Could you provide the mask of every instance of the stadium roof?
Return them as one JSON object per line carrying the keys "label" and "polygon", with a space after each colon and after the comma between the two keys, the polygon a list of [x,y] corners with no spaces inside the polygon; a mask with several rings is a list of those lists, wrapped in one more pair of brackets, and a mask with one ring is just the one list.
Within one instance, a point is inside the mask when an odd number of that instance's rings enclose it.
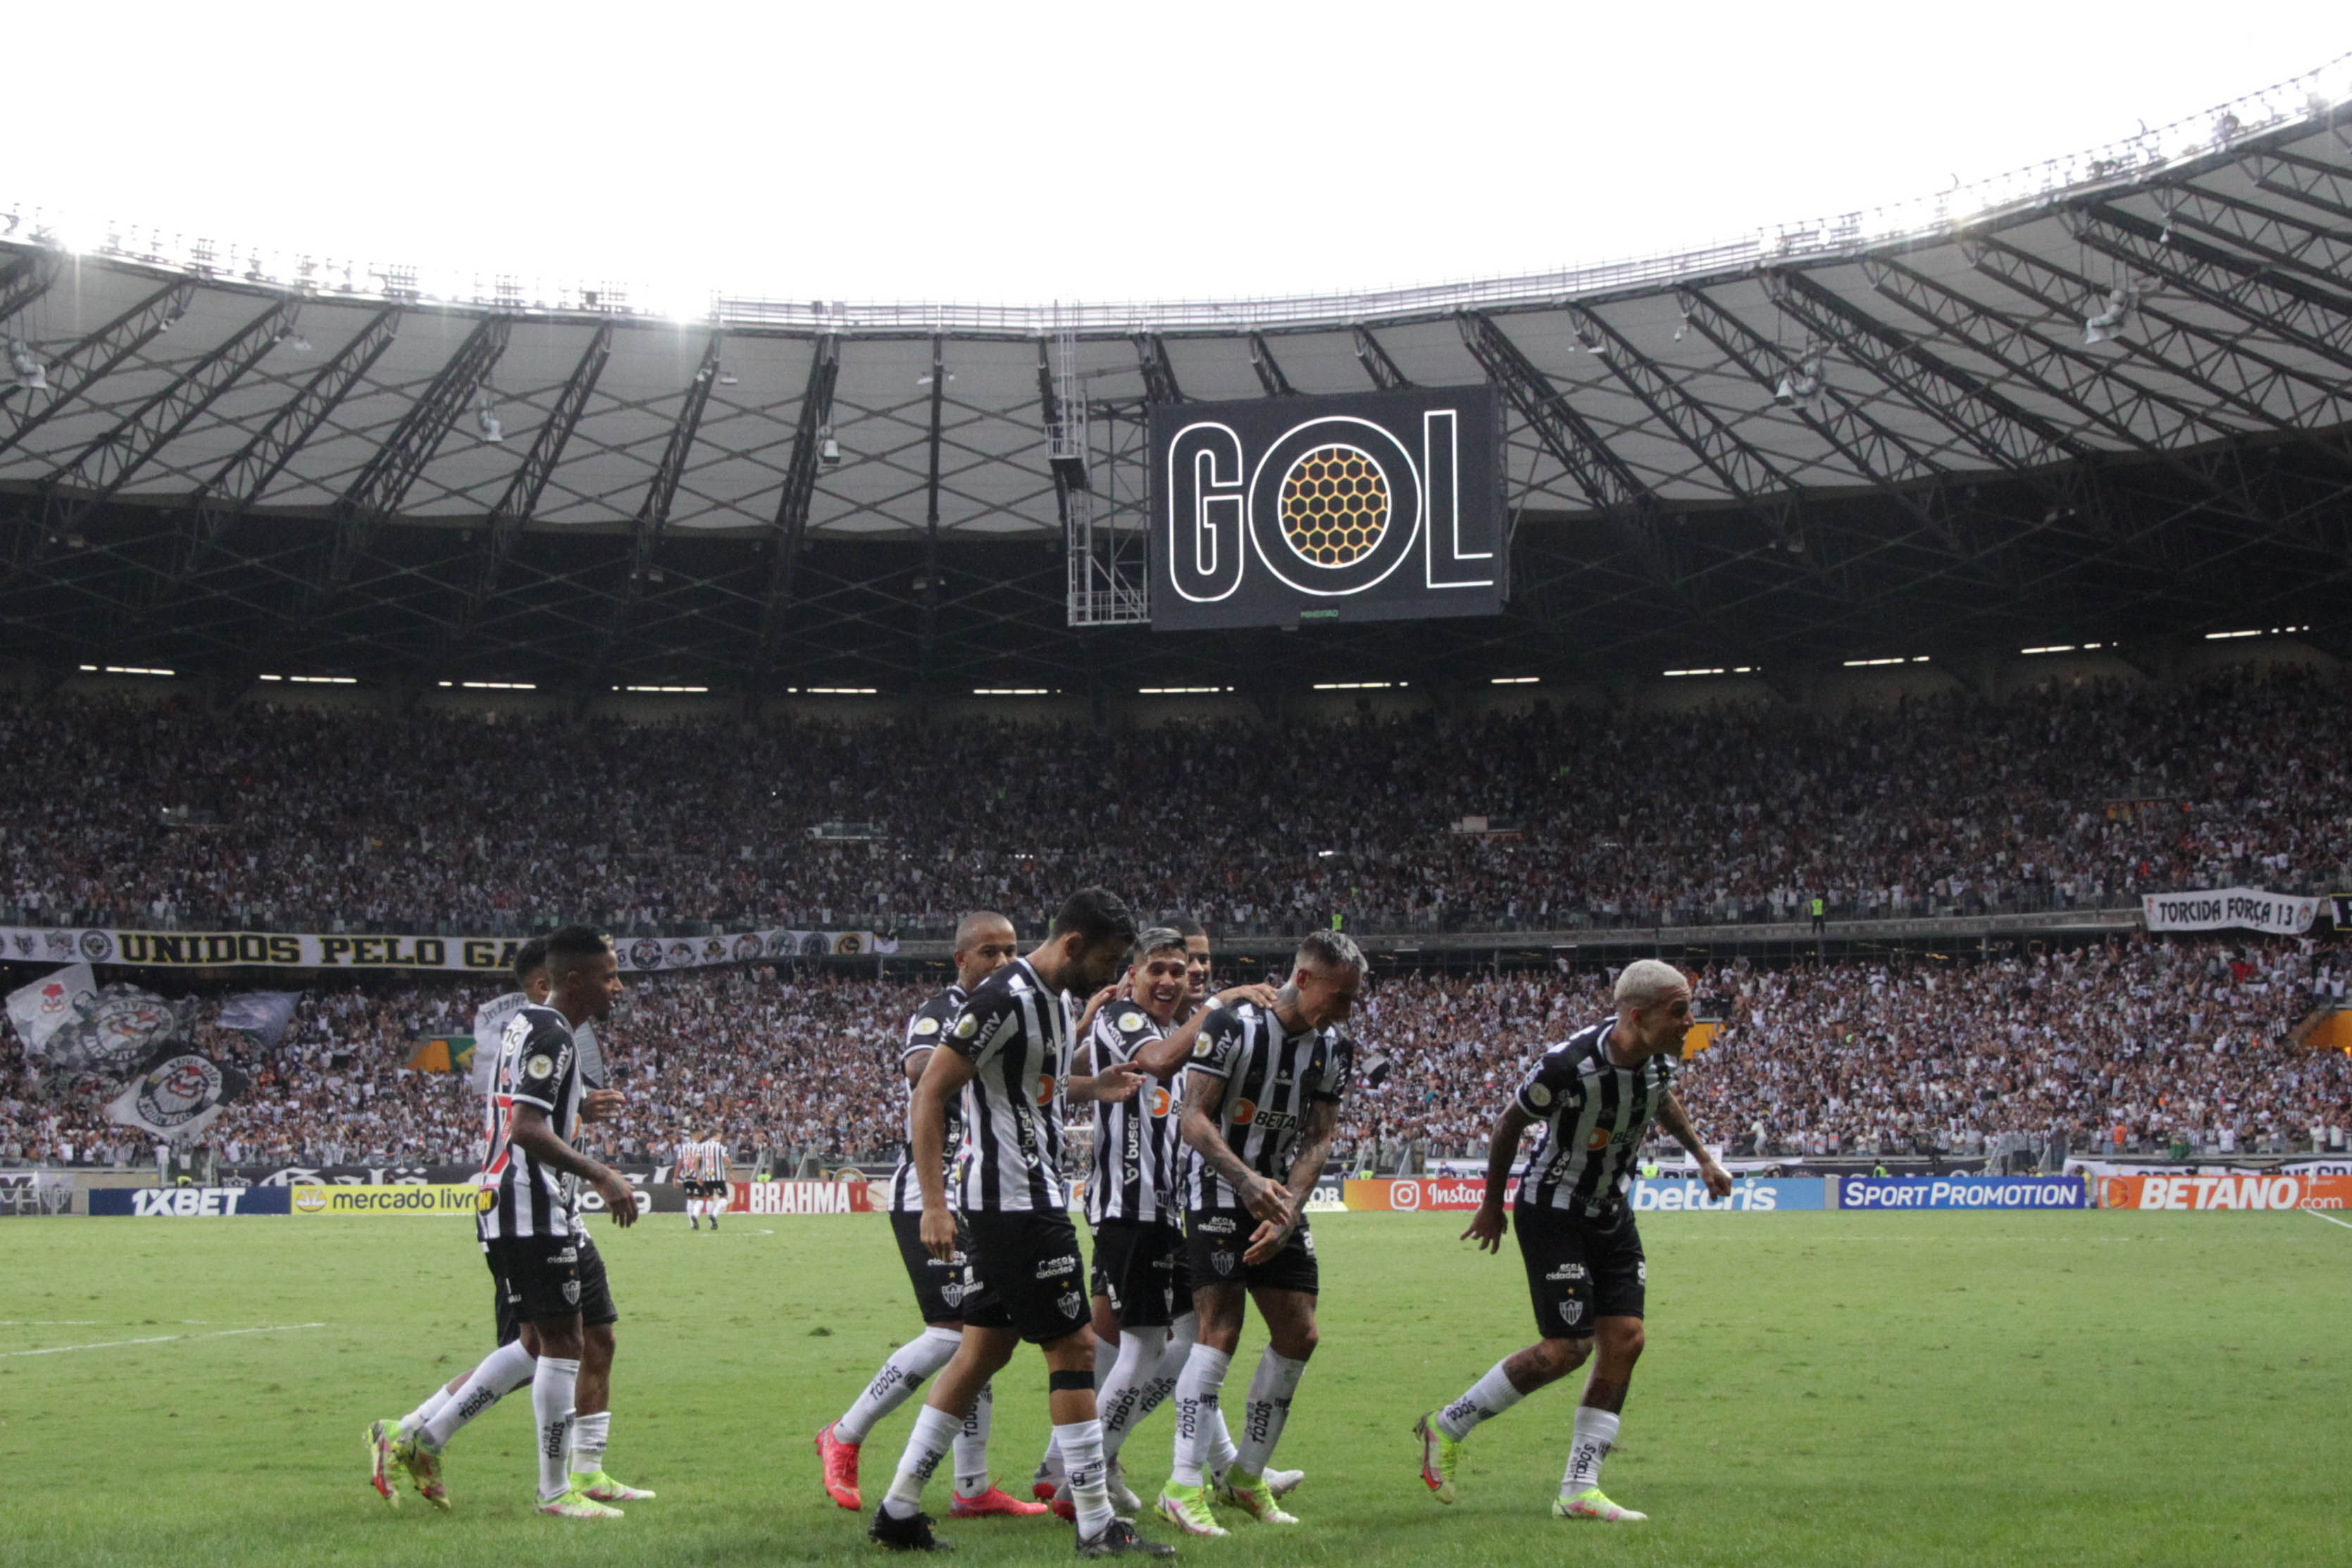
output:
{"label": "stadium roof", "polygon": [[[1434,674],[1698,662],[1785,670],[1837,658],[2025,642],[2136,640],[2242,625],[2338,626],[2352,543],[2352,93],[2328,71],[2139,138],[1902,208],[1849,215],[1705,250],[1559,274],[1362,296],[1033,310],[722,300],[684,322],[587,290],[428,300],[412,275],[121,236],[76,256],[26,231],[0,241],[0,308],[17,388],[0,399],[1,646],[18,654],[415,678],[455,671],[576,680],[835,681],[893,688],[1259,677],[1273,649],[1294,668]],[[1045,457],[1056,338],[1071,341],[1092,421],[1097,495],[1115,523],[1140,522],[1140,417],[1151,404],[1494,381],[1507,403],[1516,598],[1502,618],[1432,626],[1405,649],[1380,628],[1321,628],[1286,643],[1064,626],[1061,496]]]}

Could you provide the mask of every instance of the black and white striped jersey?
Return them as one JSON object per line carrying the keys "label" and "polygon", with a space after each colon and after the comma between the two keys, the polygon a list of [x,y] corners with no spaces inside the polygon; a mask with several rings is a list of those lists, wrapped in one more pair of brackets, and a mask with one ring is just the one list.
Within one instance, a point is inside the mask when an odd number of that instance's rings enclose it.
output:
{"label": "black and white striped jersey", "polygon": [[[1352,1078],[1352,1044],[1338,1027],[1288,1032],[1273,1011],[1249,1002],[1221,1009],[1202,1027],[1186,1065],[1188,1073],[1224,1080],[1222,1101],[1213,1117],[1219,1135],[1250,1170],[1278,1183],[1288,1182],[1302,1140],[1309,1105],[1320,1101],[1338,1103],[1347,1096]],[[1245,1206],[1239,1194],[1195,1152],[1185,1189],[1186,1206],[1192,1212]]]}
{"label": "black and white striped jersey", "polygon": [[1070,1058],[1073,1022],[1066,996],[1044,984],[1024,959],[1016,959],[974,988],[943,1034],[946,1045],[975,1064],[975,1076],[965,1090],[966,1160],[961,1175],[961,1209],[971,1212],[1064,1212],[1068,1199],[1060,1172],[1063,1086]]}
{"label": "black and white striped jersey", "polygon": [[724,1142],[715,1139],[690,1141],[679,1146],[676,1163],[676,1174],[679,1179],[704,1182],[723,1182],[729,1179],[730,1172],[728,1151]]}
{"label": "black and white striped jersey", "polygon": [[[907,1082],[906,1068],[910,1058],[936,1047],[968,994],[960,984],[951,984],[929,999],[909,1017],[896,1070],[908,1100],[901,1159],[888,1181],[887,1212],[920,1213],[922,1204],[919,1182],[914,1163],[911,1124],[912,1086]],[[962,1140],[962,1108],[960,1097],[948,1105],[943,1146],[943,1163],[947,1196],[951,1206],[959,1200],[953,1175]]]}
{"label": "black and white striped jersey", "polygon": [[1580,1030],[1546,1052],[1516,1093],[1519,1110],[1543,1125],[1544,1132],[1521,1164],[1517,1203],[1596,1215],[1622,1201],[1631,1189],[1640,1148],[1680,1068],[1678,1058],[1652,1055],[1632,1068],[1619,1067],[1609,1058],[1608,1039],[1615,1021],[1611,1018]]}
{"label": "black and white striped jersey", "polygon": [[576,1134],[581,1102],[591,1083],[583,1070],[573,1033],[562,1014],[543,1005],[527,1005],[509,1019],[499,1042],[498,1061],[485,1105],[490,1142],[478,1184],[478,1236],[485,1241],[505,1237],[579,1235],[575,1183],[565,1173],[536,1160],[510,1141],[518,1105],[541,1109],[559,1135],[568,1140]]}
{"label": "black and white striped jersey", "polygon": [[[1147,1074],[1131,1100],[1094,1105],[1094,1138],[1086,1209],[1090,1225],[1110,1220],[1174,1223],[1181,1211],[1178,1190],[1179,1115],[1171,1086]],[[1098,1010],[1088,1034],[1091,1072],[1097,1075],[1163,1037],[1163,1027],[1129,998],[1119,998]]]}

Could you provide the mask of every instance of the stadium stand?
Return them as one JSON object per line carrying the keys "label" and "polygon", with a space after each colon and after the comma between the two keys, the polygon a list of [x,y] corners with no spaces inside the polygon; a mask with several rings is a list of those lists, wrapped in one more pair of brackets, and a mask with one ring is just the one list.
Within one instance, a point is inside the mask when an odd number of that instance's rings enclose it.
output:
{"label": "stadium stand", "polygon": [[[1694,1116],[1744,1155],[1999,1153],[2009,1146],[2143,1152],[2182,1143],[2200,1152],[2341,1149],[2350,1063],[2291,1043],[2290,1030],[2345,973],[2341,949],[2312,942],[2135,938],[1968,963],[1905,959],[1766,968],[1738,963],[1700,971],[1696,993],[1727,1024],[1685,1080]],[[765,1149],[772,1164],[887,1161],[901,1133],[903,1099],[891,1073],[905,1017],[933,988],[932,982],[786,973],[758,967],[651,977],[636,983],[607,1034],[634,1104],[603,1139],[623,1161],[661,1162],[680,1126],[712,1127],[744,1157]],[[226,1164],[461,1164],[478,1156],[482,1108],[463,1075],[408,1070],[415,1038],[461,1028],[488,989],[437,980],[427,984],[310,992],[276,1050],[260,1052],[244,1036],[199,1024],[199,1042],[252,1074],[255,1089],[210,1131]],[[1385,1081],[1351,1098],[1337,1148],[1344,1167],[1389,1170],[1426,1159],[1479,1157],[1496,1110],[1537,1053],[1606,1010],[1601,978],[1538,969],[1473,976],[1407,973],[1378,978],[1352,1030],[1391,1062]],[[32,1100],[14,1037],[0,1046],[0,1163],[137,1163],[147,1155],[93,1105]]]}
{"label": "stadium stand", "polygon": [[[1355,931],[1519,931],[1798,921],[1821,896],[1832,919],[2135,908],[2141,893],[2239,884],[2318,893],[2352,886],[2352,687],[2341,674],[2284,664],[2226,670],[2168,685],[2046,682],[1990,703],[1957,693],[1845,711],[1757,705],[1636,717],[1574,706],[1294,723],[1271,745],[1255,727],[1189,722],[1117,730],[976,721],[932,728],[790,720],[741,727],[315,710],[248,701],[226,710],[65,694],[0,700],[0,790],[28,813],[0,842],[0,924],[512,934],[582,917],[625,934],[800,924],[942,936],[962,908],[993,903],[1033,930],[1066,889],[1100,881],[1147,906],[1194,910],[1227,935],[1291,935],[1339,915]],[[872,840],[822,842],[810,830],[845,816],[871,819]],[[1318,787],[1296,788],[1296,759],[1318,759]],[[78,787],[51,788],[66,758]]]}

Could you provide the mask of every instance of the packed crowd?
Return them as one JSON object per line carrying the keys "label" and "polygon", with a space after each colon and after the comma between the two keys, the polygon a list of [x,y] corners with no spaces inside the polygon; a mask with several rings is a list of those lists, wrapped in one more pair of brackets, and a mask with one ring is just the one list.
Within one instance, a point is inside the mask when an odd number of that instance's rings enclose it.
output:
{"label": "packed crowd", "polygon": [[[1697,976],[1698,1010],[1723,1026],[1685,1078],[1685,1099],[1700,1128],[1738,1153],[1986,1152],[2006,1137],[2091,1150],[2341,1148],[2352,1081],[2343,1055],[2305,1049],[2289,1037],[2313,1007],[2342,1000],[2344,950],[2295,942],[2231,942],[2140,938],[1959,963],[1931,961],[1709,969]],[[593,1135],[600,1153],[630,1163],[665,1163],[679,1141],[718,1135],[740,1159],[782,1170],[894,1158],[906,1100],[897,1072],[901,1028],[929,984],[756,968],[660,975],[638,982],[600,1035],[630,1111]],[[252,1089],[207,1131],[226,1164],[467,1164],[481,1152],[482,1102],[463,1074],[408,1068],[419,1039],[465,1031],[487,989],[438,980],[425,985],[310,993],[276,1047],[200,1022],[199,1041],[250,1075]],[[1495,1114],[1538,1052],[1607,1011],[1606,975],[1530,972],[1376,977],[1350,1030],[1389,1069],[1348,1101],[1336,1153],[1345,1166],[1390,1170],[1420,1160],[1481,1157]],[[96,1106],[33,1099],[14,1037],[0,1045],[0,1159],[110,1162],[143,1154]]]}
{"label": "packed crowd", "polygon": [[813,722],[667,728],[431,713],[324,713],[248,703],[216,712],[76,696],[0,700],[0,792],[18,806],[0,833],[0,923],[501,934],[582,918],[625,934],[791,926],[940,933],[964,907],[990,903],[1033,930],[1068,889],[1098,880],[1144,907],[1187,908],[1228,934],[1286,933],[1340,916],[1352,930],[1533,929],[1801,919],[1819,897],[1830,918],[2124,905],[2144,891],[2250,883],[2288,891],[2352,887],[2352,682],[2282,667],[2166,688],[2050,684],[1991,703],[1957,697],[1836,715],[1743,707],[1667,717],[1537,706],[1525,713],[1349,720],[1260,729],[1186,722],[1133,729]]}

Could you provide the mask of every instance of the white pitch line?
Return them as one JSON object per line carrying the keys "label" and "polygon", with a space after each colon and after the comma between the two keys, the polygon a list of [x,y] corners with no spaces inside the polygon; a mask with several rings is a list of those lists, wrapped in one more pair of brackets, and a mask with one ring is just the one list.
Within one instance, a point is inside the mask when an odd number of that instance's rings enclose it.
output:
{"label": "white pitch line", "polygon": [[2352,1229],[2352,1222],[2348,1222],[2315,1209],[2305,1208],[2301,1211],[2313,1216],[2348,1229]]}
{"label": "white pitch line", "polygon": [[0,1359],[53,1354],[98,1349],[282,1331],[295,1331],[331,1326],[321,1321],[292,1325],[278,1325],[217,1331],[209,1334],[157,1336],[4,1352],[0,1352]]}

